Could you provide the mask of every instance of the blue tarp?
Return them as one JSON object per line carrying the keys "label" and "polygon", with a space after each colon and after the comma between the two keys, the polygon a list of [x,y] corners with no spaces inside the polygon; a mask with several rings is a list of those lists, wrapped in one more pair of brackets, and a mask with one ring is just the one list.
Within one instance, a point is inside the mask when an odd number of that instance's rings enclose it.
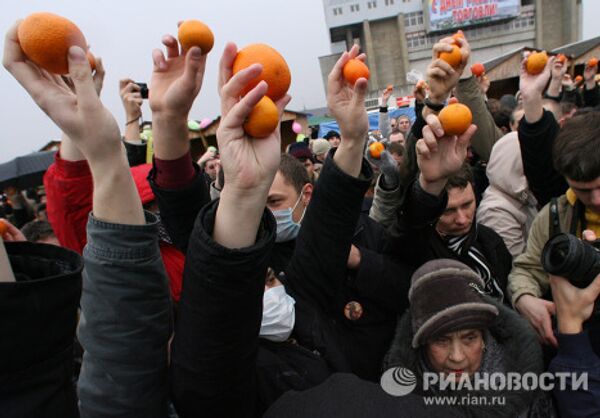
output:
{"label": "blue tarp", "polygon": [[[408,115],[411,120],[411,124],[415,119],[415,112],[414,107],[405,107],[394,109],[389,111],[389,117],[397,118],[399,116],[404,115]],[[319,137],[323,138],[325,134],[331,130],[339,132],[339,127],[336,121],[332,121],[330,122],[326,122],[319,125]],[[369,130],[378,130],[379,128],[378,124],[379,114],[378,110],[368,113],[369,121]]]}

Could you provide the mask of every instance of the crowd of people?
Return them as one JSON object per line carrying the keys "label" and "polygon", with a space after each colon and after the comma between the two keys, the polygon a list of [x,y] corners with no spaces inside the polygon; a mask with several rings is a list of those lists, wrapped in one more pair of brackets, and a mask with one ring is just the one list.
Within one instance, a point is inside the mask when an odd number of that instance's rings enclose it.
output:
{"label": "crowd of people", "polygon": [[[166,54],[154,51],[150,88],[151,140],[147,123],[141,124],[142,88],[128,78],[119,83],[127,120],[123,130],[100,100],[104,74],[101,59],[92,74],[83,49],[70,47],[68,78],[51,75],[27,60],[20,48],[16,24],[6,34],[3,65],[63,133],[59,152],[44,178],[44,197],[10,188],[0,208],[7,230],[2,237],[11,267],[0,280],[0,321],[6,333],[0,344],[0,409],[2,417],[455,417],[600,417],[600,323],[594,306],[600,292],[600,257],[592,249],[578,260],[595,273],[591,279],[549,273],[542,258],[547,242],[561,232],[579,238],[584,246],[592,246],[600,232],[600,94],[596,80],[597,66],[585,68],[583,86],[571,81],[567,64],[552,56],[542,74],[527,74],[524,57],[519,92],[496,100],[486,98],[489,79],[469,73],[469,41],[444,37],[434,47],[425,87],[415,88],[416,118],[388,118],[389,88],[382,93],[378,130],[370,133],[365,101],[369,85],[364,78],[349,86],[341,71],[350,58],[365,59],[356,45],[342,54],[327,79],[327,105],[340,130],[290,146],[282,153],[279,128],[263,140],[247,137],[243,123],[268,88],[263,81],[242,98],[239,92],[262,71],[259,65],[232,74],[237,47],[228,43],[219,63],[220,121],[216,145],[195,156],[189,149],[198,125],[187,121],[191,107],[202,87],[206,59],[198,47],[183,52],[174,36],[163,37]],[[482,373],[540,374],[547,371],[569,373],[565,387],[470,390],[469,395],[504,398],[503,404],[427,404],[425,398],[449,394],[424,384],[426,374],[435,373],[458,383]],[[473,124],[460,136],[446,135],[437,115],[452,95],[472,110]],[[411,370],[417,388],[411,393],[392,397],[379,381],[392,368]],[[456,41],[463,59],[457,69],[436,57]],[[375,140],[387,148],[376,159],[367,148]],[[573,372],[587,374],[586,387],[575,385]],[[285,96],[276,103],[280,116],[291,97]],[[450,395],[466,395],[460,387]]]}

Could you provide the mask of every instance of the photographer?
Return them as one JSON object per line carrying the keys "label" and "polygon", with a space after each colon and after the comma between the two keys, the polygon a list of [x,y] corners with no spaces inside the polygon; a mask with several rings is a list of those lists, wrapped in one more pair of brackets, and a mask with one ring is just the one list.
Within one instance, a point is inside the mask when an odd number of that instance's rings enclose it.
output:
{"label": "photographer", "polygon": [[566,122],[556,138],[553,149],[553,163],[555,168],[566,180],[570,188],[564,195],[557,199],[552,199],[535,218],[530,231],[526,251],[515,260],[513,268],[509,276],[509,289],[513,304],[522,315],[527,318],[538,333],[541,342],[547,345],[557,346],[557,341],[552,331],[551,316],[555,311],[555,304],[548,300],[549,284],[548,275],[543,269],[540,261],[543,247],[552,235],[559,232],[567,232],[576,236],[582,231],[588,229],[598,234],[600,230],[600,161],[597,150],[600,145],[600,112],[591,112],[584,115],[574,117]]}
{"label": "photographer", "polygon": [[[556,309],[558,328],[557,338],[559,345],[558,355],[550,362],[550,372],[587,373],[588,387],[584,390],[555,390],[554,392],[560,412],[562,417],[579,417],[598,416],[600,412],[600,358],[594,353],[592,344],[588,335],[588,330],[584,330],[583,323],[591,317],[594,309],[594,304],[600,293],[600,276],[596,277],[594,281],[587,287],[582,289],[574,286],[566,279],[558,276],[550,276],[550,283]],[[590,238],[595,240],[595,234],[589,234],[594,236]],[[568,385],[573,382],[568,381]]]}

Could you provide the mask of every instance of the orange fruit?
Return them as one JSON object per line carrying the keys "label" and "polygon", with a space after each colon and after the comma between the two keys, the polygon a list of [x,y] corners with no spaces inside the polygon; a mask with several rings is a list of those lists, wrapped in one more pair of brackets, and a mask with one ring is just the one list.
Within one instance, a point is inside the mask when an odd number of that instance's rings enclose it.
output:
{"label": "orange fruit", "polygon": [[452,52],[443,52],[439,53],[438,57],[446,62],[450,65],[455,68],[459,67],[462,61],[462,56],[460,48],[456,45],[452,44]]}
{"label": "orange fruit", "polygon": [[83,34],[75,24],[66,18],[50,13],[42,12],[31,14],[20,23],[18,29],[18,37],[20,46],[28,59],[40,67],[54,74],[68,74],[68,51],[71,46],[78,46],[87,51],[87,43]]}
{"label": "orange fruit", "polygon": [[263,67],[261,74],[251,81],[241,93],[243,96],[251,90],[262,80],[266,81],[268,85],[268,89],[266,95],[275,102],[283,97],[287,92],[291,83],[291,75],[290,70],[283,56],[273,48],[265,44],[251,44],[242,49],[238,52],[233,64],[233,75],[255,63],[260,63]]}
{"label": "orange fruit", "polygon": [[567,60],[567,57],[563,54],[558,54],[556,60],[559,62],[564,64]]}
{"label": "orange fruit", "polygon": [[369,145],[369,152],[372,158],[376,159],[380,159],[381,153],[385,150],[385,146],[380,142],[373,142],[373,143]]}
{"label": "orange fruit", "polygon": [[255,106],[250,113],[243,125],[244,131],[250,136],[254,138],[264,138],[270,135],[279,125],[279,113],[274,101],[265,95]]}
{"label": "orange fruit", "polygon": [[1,219],[0,220],[0,238],[8,231],[8,227],[5,221]]}
{"label": "orange fruit", "polygon": [[459,103],[453,103],[443,108],[438,117],[445,133],[445,135],[460,135],[468,129],[472,122],[472,114],[470,110],[466,105]]}
{"label": "orange fruit", "polygon": [[464,34],[462,30],[458,30],[455,34],[452,35],[452,37],[456,42],[459,38],[462,39],[466,39]]}
{"label": "orange fruit", "polygon": [[368,80],[370,76],[370,71],[365,63],[357,59],[351,59],[344,65],[343,70],[343,75],[345,79],[349,84],[354,85],[359,78],[365,78]]}
{"label": "orange fruit", "polygon": [[92,72],[96,70],[96,61],[94,55],[88,50],[86,54],[87,58],[91,68]]}
{"label": "orange fruit", "polygon": [[527,59],[526,65],[526,69],[529,74],[534,75],[541,73],[544,69],[548,61],[548,57],[545,51],[541,52],[535,52],[529,55]]}
{"label": "orange fruit", "polygon": [[583,77],[580,75],[579,75],[575,77],[574,81],[577,83],[581,82],[582,80],[583,82]]}
{"label": "orange fruit", "polygon": [[421,79],[417,82],[416,87],[418,89],[424,89],[428,87],[426,81]]}
{"label": "orange fruit", "polygon": [[178,32],[178,39],[184,50],[188,50],[193,47],[196,46],[200,48],[203,55],[208,54],[214,46],[214,35],[210,28],[202,22],[198,20],[191,19],[185,21],[179,25]]}
{"label": "orange fruit", "polygon": [[471,66],[471,70],[472,74],[478,77],[484,74],[485,72],[485,68],[483,64],[479,63],[476,63]]}
{"label": "orange fruit", "polygon": [[598,59],[594,58],[591,58],[588,62],[587,66],[589,67],[593,67],[598,65]]}

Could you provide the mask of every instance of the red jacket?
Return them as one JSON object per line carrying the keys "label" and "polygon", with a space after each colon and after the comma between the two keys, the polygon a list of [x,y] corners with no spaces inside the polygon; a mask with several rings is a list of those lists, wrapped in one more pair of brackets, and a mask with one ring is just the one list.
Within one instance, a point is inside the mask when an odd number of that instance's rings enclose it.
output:
{"label": "red jacket", "polygon": [[[63,160],[57,152],[53,163],[44,175],[44,183],[47,201],[47,211],[48,219],[61,245],[82,254],[83,249],[87,242],[86,229],[89,214],[92,210],[93,202],[93,180],[87,161],[71,161]],[[168,243],[160,242],[161,255],[169,278],[171,293],[174,300],[179,302],[182,284],[183,269],[185,262],[185,255]],[[141,197],[146,202],[149,198],[148,191],[150,187],[145,177],[136,174],[134,178]],[[139,172],[141,167],[133,170]]]}

